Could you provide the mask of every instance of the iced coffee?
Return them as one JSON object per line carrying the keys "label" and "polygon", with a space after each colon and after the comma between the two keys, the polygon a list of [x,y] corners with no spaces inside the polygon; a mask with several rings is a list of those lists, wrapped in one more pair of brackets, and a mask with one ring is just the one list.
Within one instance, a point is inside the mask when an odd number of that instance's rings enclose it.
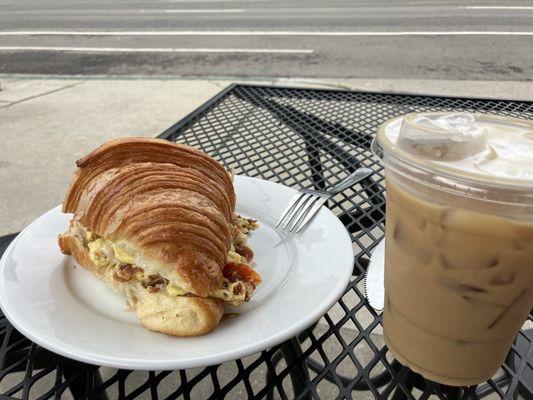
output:
{"label": "iced coffee", "polygon": [[402,363],[431,380],[446,384],[460,386],[477,384],[492,377],[502,363],[517,333],[533,306],[533,123],[521,120],[463,113],[455,114],[429,113],[409,115],[389,121],[380,127],[374,147],[385,164],[387,199],[386,232],[384,337],[390,351]]}

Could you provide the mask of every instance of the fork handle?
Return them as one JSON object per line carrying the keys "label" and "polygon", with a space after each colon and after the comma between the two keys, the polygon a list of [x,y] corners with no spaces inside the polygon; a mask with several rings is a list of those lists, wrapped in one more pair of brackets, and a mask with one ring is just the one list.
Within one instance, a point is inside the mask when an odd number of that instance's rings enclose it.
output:
{"label": "fork handle", "polygon": [[328,191],[332,194],[337,194],[352,186],[356,183],[370,175],[374,170],[367,168],[359,168],[347,177],[340,182],[335,185]]}

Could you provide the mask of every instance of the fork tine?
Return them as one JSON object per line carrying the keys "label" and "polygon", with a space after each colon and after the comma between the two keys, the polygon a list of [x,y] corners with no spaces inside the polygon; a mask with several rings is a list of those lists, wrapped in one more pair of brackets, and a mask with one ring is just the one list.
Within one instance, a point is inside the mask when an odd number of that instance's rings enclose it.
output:
{"label": "fork tine", "polygon": [[287,206],[280,217],[276,225],[276,228],[280,226],[280,225],[288,215],[289,214],[304,195],[304,193],[303,192],[299,192],[293,196],[289,202]]}
{"label": "fork tine", "polygon": [[300,233],[301,232],[305,229],[312,219],[319,211],[324,203],[326,202],[327,198],[323,198],[321,197],[313,206],[312,208],[307,214],[305,218],[299,225],[296,231],[296,233]]}
{"label": "fork tine", "polygon": [[295,206],[288,217],[288,218],[284,223],[282,227],[282,229],[286,230],[288,226],[292,224],[295,218],[299,218],[301,212],[306,209],[306,205],[309,201],[314,196],[308,193],[304,193],[304,195],[301,199]]}
{"label": "fork tine", "polygon": [[314,205],[321,197],[316,195],[312,195],[311,200],[307,202],[304,208],[298,214],[298,215],[293,218],[293,222],[289,228],[289,232],[293,232],[299,225],[302,220],[303,220]]}

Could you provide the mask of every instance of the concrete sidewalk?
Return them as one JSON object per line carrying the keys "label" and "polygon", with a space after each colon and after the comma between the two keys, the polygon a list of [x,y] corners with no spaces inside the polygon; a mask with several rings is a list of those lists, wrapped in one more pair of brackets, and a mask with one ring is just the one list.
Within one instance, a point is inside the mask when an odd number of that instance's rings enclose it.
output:
{"label": "concrete sidewalk", "polygon": [[[16,76],[0,77],[0,132],[2,143],[0,150],[0,185],[1,189],[0,216],[0,235],[17,232],[38,216],[61,201],[75,166],[75,160],[110,138],[133,135],[154,137],[206,101],[235,80],[225,79],[171,79],[165,78],[139,79],[135,77],[127,79],[79,77],[66,78]],[[524,99],[533,100],[533,82],[490,82],[387,80],[352,80],[346,81],[326,80],[279,79],[247,81],[273,85],[342,88],[372,91],[405,92],[428,94]]]}

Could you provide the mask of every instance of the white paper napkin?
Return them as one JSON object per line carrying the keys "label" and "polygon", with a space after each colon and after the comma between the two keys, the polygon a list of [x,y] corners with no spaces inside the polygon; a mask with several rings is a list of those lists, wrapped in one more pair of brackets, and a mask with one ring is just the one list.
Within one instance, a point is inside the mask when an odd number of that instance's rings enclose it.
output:
{"label": "white paper napkin", "polygon": [[385,240],[382,240],[374,249],[372,253],[369,265],[366,272],[365,281],[365,295],[371,307],[378,311],[384,310],[384,294],[385,290],[384,285],[384,271],[385,249]]}

